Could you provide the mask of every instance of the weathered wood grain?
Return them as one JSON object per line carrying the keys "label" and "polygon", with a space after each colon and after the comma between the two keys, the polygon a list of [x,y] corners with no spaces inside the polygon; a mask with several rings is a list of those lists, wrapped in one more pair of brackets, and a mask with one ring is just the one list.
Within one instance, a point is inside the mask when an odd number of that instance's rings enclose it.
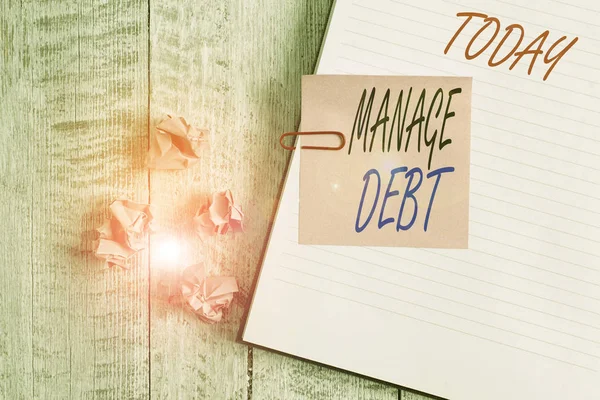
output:
{"label": "weathered wood grain", "polygon": [[[157,250],[162,239],[170,235],[186,245],[180,266],[198,263],[204,253],[210,274],[236,275],[243,283],[245,271],[245,259],[252,256],[243,237],[223,237],[211,239],[204,247],[191,228],[191,220],[203,197],[216,190],[231,189],[236,199],[246,203],[244,171],[251,168],[240,155],[244,143],[242,113],[237,109],[247,102],[242,87],[237,86],[231,70],[236,70],[235,76],[241,76],[242,65],[232,58],[231,46],[235,46],[232,16],[236,11],[228,1],[181,2],[177,1],[152,2],[151,15],[151,119],[153,127],[168,114],[185,116],[190,123],[210,130],[210,150],[202,152],[203,160],[191,169],[182,171],[151,171],[150,194],[152,204],[162,211],[158,216],[162,234],[153,236],[151,247]],[[152,397],[159,399],[182,399],[195,398],[218,399],[246,399],[248,383],[246,346],[234,342],[243,305],[236,303],[222,322],[217,325],[206,325],[181,306],[168,305],[155,295],[151,299],[151,361]],[[156,288],[162,272],[151,256],[152,288]]]}
{"label": "weathered wood grain", "polygon": [[2,121],[2,145],[0,149],[2,222],[0,252],[2,263],[0,334],[0,352],[3,366],[0,378],[0,397],[10,399],[146,398],[148,394],[148,369],[147,266],[143,256],[132,271],[107,270],[90,252],[94,231],[106,214],[108,203],[119,195],[142,201],[147,200],[147,172],[142,167],[147,145],[147,48],[147,2],[135,0],[102,1],[2,1],[2,89],[0,117]]}
{"label": "weathered wood grain", "polygon": [[31,92],[29,88],[29,77],[23,66],[29,64],[24,26],[19,23],[21,19],[21,11],[17,2],[1,2],[0,7],[0,43],[2,47],[0,54],[0,116],[1,120],[0,135],[0,218],[2,224],[0,231],[0,399],[24,399],[33,397],[32,344],[32,296],[31,251],[32,219],[31,154],[29,146],[31,123],[30,119],[23,107],[31,103]]}
{"label": "weathered wood grain", "polygon": [[253,398],[275,400],[284,398],[292,400],[311,399],[345,400],[349,399],[380,400],[398,400],[399,392],[396,387],[380,383],[347,373],[304,361],[273,353],[255,349],[253,389]]}
{"label": "weathered wood grain", "polygon": [[[288,155],[276,145],[279,133],[296,128],[300,111],[300,75],[313,72],[332,1],[214,0],[199,2],[122,0],[0,1],[0,123],[0,217],[3,224],[0,234],[0,399],[164,399],[398,399],[398,389],[317,365],[246,346],[235,341],[271,219]],[[184,263],[198,262],[204,253],[211,273],[237,276],[242,290],[222,324],[207,326],[181,307],[171,306],[154,295],[148,305],[148,267],[157,267],[144,251],[129,271],[108,270],[91,255],[91,242],[112,200],[120,196],[153,203],[162,213],[157,216],[163,230],[151,239],[152,250],[164,236],[174,235],[186,244]],[[153,126],[168,113],[185,115],[192,123],[211,129],[211,147],[199,165],[186,172],[148,171],[145,167],[148,127],[148,48],[151,44],[151,122]],[[248,230],[244,235],[214,238],[201,246],[189,224],[202,196],[228,187],[245,207]],[[151,268],[153,290],[164,272]],[[418,399],[403,391],[402,400]]]}
{"label": "weathered wood grain", "polygon": [[[247,347],[235,342],[244,308],[248,306],[250,290],[270,223],[288,156],[277,144],[278,134],[296,129],[300,112],[300,75],[313,72],[327,20],[331,2],[265,0],[254,2],[239,0],[211,1],[185,3],[174,1],[151,2],[151,122],[156,125],[167,113],[184,115],[192,123],[210,130],[210,151],[205,151],[201,164],[186,171],[152,171],[150,188],[152,203],[167,211],[160,219],[163,231],[188,243],[185,263],[194,263],[205,253],[211,274],[236,275],[241,286],[241,292],[225,321],[216,326],[205,325],[183,309],[166,304],[153,296],[151,313],[152,395],[156,398],[265,399],[326,398],[363,399],[397,399],[397,390],[343,373],[256,349],[248,355]],[[245,207],[247,232],[241,235],[215,238],[202,245],[194,236],[189,222],[204,194],[230,188],[236,198]],[[154,288],[162,272],[153,269],[152,278]]]}
{"label": "weathered wood grain", "polygon": [[404,390],[401,393],[400,400],[427,400],[431,398],[426,396],[427,395],[419,394],[415,393]]}

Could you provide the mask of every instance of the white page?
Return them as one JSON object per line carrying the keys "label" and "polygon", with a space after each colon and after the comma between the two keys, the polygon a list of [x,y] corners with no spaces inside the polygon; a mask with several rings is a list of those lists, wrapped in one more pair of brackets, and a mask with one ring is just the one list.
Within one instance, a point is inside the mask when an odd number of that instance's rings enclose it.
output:
{"label": "white page", "polygon": [[[323,74],[444,75],[473,76],[470,236],[469,250],[303,246],[297,244],[299,153],[294,154],[243,336],[248,342],[450,399],[465,400],[566,400],[598,399],[600,384],[600,139],[598,134],[600,110],[600,29],[595,23],[600,17],[600,4],[590,0],[569,5],[567,0],[530,1],[430,0],[418,2],[382,0],[337,1],[316,73]],[[463,50],[475,29],[458,37],[446,56],[443,50],[464,19],[456,17],[456,12],[481,11],[501,19],[500,39],[507,25],[520,22],[525,28],[524,46],[547,28],[551,35],[544,49],[562,35],[580,38],[544,83],[542,77],[547,69],[539,59],[530,77],[526,74],[530,56],[509,72],[507,63],[492,69],[486,64],[494,44],[480,57],[467,61]]]}

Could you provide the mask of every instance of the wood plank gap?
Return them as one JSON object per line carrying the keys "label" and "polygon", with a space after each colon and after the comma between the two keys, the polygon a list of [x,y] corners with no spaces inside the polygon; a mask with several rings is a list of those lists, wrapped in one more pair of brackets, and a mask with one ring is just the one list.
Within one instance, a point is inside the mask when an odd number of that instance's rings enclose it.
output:
{"label": "wood plank gap", "polygon": [[252,396],[253,364],[253,347],[249,345],[247,346],[248,350],[247,371],[248,378],[247,397],[248,400],[252,400]]}
{"label": "wood plank gap", "polygon": [[[34,268],[34,242],[33,238],[34,226],[34,210],[32,206],[30,209],[30,238],[29,242],[30,246],[30,258],[29,263],[31,279],[31,328],[30,332],[31,360],[31,380],[32,399],[35,399],[35,364],[34,349],[34,330],[35,326],[34,319],[34,298],[35,290],[34,285],[35,281]],[[30,95],[33,100],[34,97],[33,87],[34,77],[34,65],[32,62],[29,66],[30,78]],[[23,14],[24,6],[22,0],[20,2],[21,21],[24,21]],[[30,176],[30,187],[33,188],[35,183],[33,172]],[[34,191],[32,190],[30,194],[30,205],[34,204]],[[28,152],[28,164],[30,163],[31,149]]]}
{"label": "wood plank gap", "polygon": [[[147,145],[149,149],[152,129],[151,126],[151,112],[150,114],[151,106],[151,31],[151,0],[147,0],[147,5]],[[151,266],[150,255],[147,260],[148,282],[147,291],[148,289],[148,376],[148,399],[150,400],[152,396],[152,370],[151,337],[151,293],[152,287]],[[148,204],[151,204],[151,180],[150,169],[146,169],[147,173]],[[151,253],[151,242],[148,238],[147,244],[149,256]]]}

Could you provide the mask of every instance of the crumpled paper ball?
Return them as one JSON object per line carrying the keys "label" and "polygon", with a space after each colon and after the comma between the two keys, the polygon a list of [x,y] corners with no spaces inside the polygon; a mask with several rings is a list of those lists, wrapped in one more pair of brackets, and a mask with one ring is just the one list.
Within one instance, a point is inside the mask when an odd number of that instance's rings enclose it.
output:
{"label": "crumpled paper ball", "polygon": [[225,234],[230,231],[235,232],[243,232],[244,229],[243,220],[244,215],[241,206],[235,203],[230,190],[219,192],[212,194],[212,200],[208,199],[201,206],[193,219],[193,223],[196,231],[202,240],[217,234]]}
{"label": "crumpled paper ball", "polygon": [[169,115],[168,118],[159,123],[156,128],[156,133],[151,138],[148,156],[148,168],[157,169],[185,169],[195,164],[199,161],[199,157],[196,153],[192,141],[202,143],[207,141],[208,131],[189,125],[184,117],[173,117]]}
{"label": "crumpled paper ball", "polygon": [[181,293],[186,302],[200,319],[209,323],[215,323],[220,321],[223,315],[223,311],[229,307],[233,299],[233,294],[239,290],[235,277],[228,277],[216,276],[206,277],[204,263],[187,266],[183,271],[181,281]]}
{"label": "crumpled paper ball", "polygon": [[151,230],[151,226],[153,218],[151,207],[147,204],[138,203],[125,199],[115,200],[110,206],[112,217],[105,220],[104,224],[97,229],[99,233],[99,238],[96,242],[96,248],[95,253],[98,258],[105,260],[108,266],[117,265],[123,268],[127,268],[127,262],[129,258],[139,251],[145,248],[147,239],[147,233]]}

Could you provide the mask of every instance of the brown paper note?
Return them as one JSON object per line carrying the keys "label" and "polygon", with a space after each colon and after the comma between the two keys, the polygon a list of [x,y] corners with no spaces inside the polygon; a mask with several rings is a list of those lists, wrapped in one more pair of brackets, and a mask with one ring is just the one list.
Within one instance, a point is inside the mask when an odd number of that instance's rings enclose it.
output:
{"label": "brown paper note", "polygon": [[[301,150],[299,240],[300,244],[456,248],[468,248],[469,206],[471,98],[471,78],[454,77],[316,76],[304,76],[302,84],[302,131],[341,131],[346,137],[346,146],[340,151]],[[306,136],[301,138],[301,145],[322,145],[335,147],[339,142],[337,137]]]}

